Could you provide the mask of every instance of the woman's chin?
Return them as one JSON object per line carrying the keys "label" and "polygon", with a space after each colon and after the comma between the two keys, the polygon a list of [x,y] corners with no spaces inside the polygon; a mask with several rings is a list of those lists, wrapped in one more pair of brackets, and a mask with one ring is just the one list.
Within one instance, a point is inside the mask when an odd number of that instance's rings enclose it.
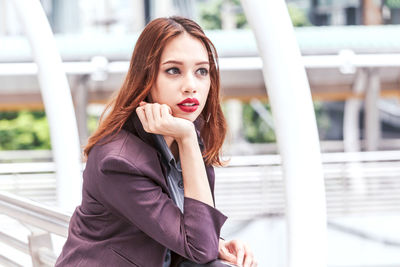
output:
{"label": "woman's chin", "polygon": [[193,122],[198,118],[196,117],[199,117],[194,114],[190,114],[186,115],[183,114],[175,115],[174,114],[172,115],[178,118],[189,120],[189,121]]}

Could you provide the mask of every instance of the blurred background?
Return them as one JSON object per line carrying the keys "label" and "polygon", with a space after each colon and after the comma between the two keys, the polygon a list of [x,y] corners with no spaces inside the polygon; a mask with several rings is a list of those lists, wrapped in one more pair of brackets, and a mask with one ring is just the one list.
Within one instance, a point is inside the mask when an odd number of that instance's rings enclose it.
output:
{"label": "blurred background", "polygon": [[[395,60],[400,53],[400,0],[294,0],[286,2],[304,62],[312,93],[322,152],[328,216],[328,266],[400,266],[400,102],[400,61]],[[273,122],[256,42],[239,0],[42,0],[41,2],[56,38],[57,45],[65,66],[73,99],[81,146],[85,145],[88,137],[97,126],[97,122],[107,100],[122,84],[138,34],[151,19],[164,16],[180,15],[194,19],[202,26],[219,51],[223,108],[229,124],[229,132],[223,155],[232,160],[227,168],[217,169],[216,200],[217,206],[230,217],[223,230],[224,239],[240,238],[248,242],[255,252],[261,266],[286,266],[285,196]],[[56,205],[56,183],[49,129],[31,49],[11,1],[0,0],[0,189],[51,206]],[[19,223],[8,216],[0,215],[0,266],[35,266],[28,253],[22,253],[12,242],[26,242],[33,228]],[[55,255],[60,251],[64,238],[51,234]],[[17,240],[11,241],[1,233],[11,233]],[[18,259],[14,265],[4,258]]]}

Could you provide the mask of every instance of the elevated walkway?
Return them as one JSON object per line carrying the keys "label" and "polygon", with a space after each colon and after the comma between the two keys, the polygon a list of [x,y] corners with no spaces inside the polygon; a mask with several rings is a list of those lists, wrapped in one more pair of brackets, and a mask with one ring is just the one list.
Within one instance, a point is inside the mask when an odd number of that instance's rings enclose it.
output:
{"label": "elevated walkway", "polygon": [[[390,235],[385,231],[382,239],[380,230],[371,233],[373,222],[392,215],[400,214],[400,151],[382,151],[377,152],[343,153],[323,153],[323,161],[329,223],[332,239],[347,239],[354,243],[360,238],[379,247],[381,242],[386,242],[390,249],[379,252],[388,255],[390,262],[400,262],[393,253],[399,249],[400,245],[396,243],[399,235]],[[66,237],[69,218],[69,214],[54,208],[56,199],[54,163],[49,162],[0,163],[0,206],[2,226],[0,230],[0,264],[7,266],[26,266],[32,262],[34,266],[52,266]],[[260,155],[256,156],[233,156],[226,168],[216,168],[216,204],[229,218],[223,234],[227,237],[240,237],[245,240],[247,239],[262,252],[269,251],[265,247],[275,242],[283,249],[284,235],[285,197],[282,178],[281,161],[279,155]],[[266,266],[285,266],[278,261],[271,265],[271,259],[262,259]],[[370,218],[369,223],[360,221],[359,217]],[[284,257],[282,250],[273,258]],[[350,264],[346,265],[333,265],[334,266],[368,266]],[[259,231],[266,232],[260,240]],[[23,253],[25,258],[12,256]],[[48,154],[42,153],[43,160],[47,158]],[[332,254],[342,254],[335,249]],[[336,259],[331,262],[347,262]],[[350,262],[355,260],[349,257]]]}
{"label": "elevated walkway", "polygon": [[[66,236],[69,214],[53,208],[56,198],[54,166],[53,162],[36,162],[32,163],[0,163],[0,193],[0,206],[2,226],[0,230],[0,248],[9,247],[0,253],[0,264],[7,266],[25,266],[32,256],[34,266],[52,266]],[[370,226],[359,229],[354,229],[363,223],[356,218],[364,217],[383,216],[400,214],[400,151],[382,151],[377,152],[343,153],[323,153],[323,161],[330,232],[340,232],[344,235],[350,235],[354,239],[369,239],[368,242],[376,243],[387,241],[390,247],[396,248],[397,235],[390,236],[385,232],[386,240],[380,238],[380,231],[369,237]],[[229,217],[224,236],[233,237],[247,233],[254,243],[257,236],[254,232],[258,225],[267,224],[263,231],[269,229],[273,232],[262,238],[269,240],[253,244],[264,248],[259,251],[266,251],[265,246],[274,240],[282,245],[282,239],[285,234],[283,226],[285,213],[285,197],[282,178],[281,161],[279,155],[260,155],[256,156],[233,156],[226,168],[216,168],[216,204]],[[13,257],[19,253],[26,254],[25,258]],[[350,264],[342,266],[367,266]],[[26,263],[20,264],[18,258]],[[49,155],[43,154],[44,159]],[[389,256],[395,261],[396,257]],[[284,256],[281,251],[278,255]]]}

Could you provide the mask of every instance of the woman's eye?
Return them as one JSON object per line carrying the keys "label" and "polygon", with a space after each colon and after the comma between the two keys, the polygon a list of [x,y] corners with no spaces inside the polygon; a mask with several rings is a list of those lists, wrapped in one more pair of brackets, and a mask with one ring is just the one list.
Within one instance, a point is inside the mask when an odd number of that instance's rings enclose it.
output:
{"label": "woman's eye", "polygon": [[179,74],[179,69],[175,67],[171,68],[170,68],[166,70],[167,73],[172,75],[177,74]]}
{"label": "woman's eye", "polygon": [[198,73],[203,76],[209,75],[208,74],[208,70],[205,68],[200,68],[198,71]]}

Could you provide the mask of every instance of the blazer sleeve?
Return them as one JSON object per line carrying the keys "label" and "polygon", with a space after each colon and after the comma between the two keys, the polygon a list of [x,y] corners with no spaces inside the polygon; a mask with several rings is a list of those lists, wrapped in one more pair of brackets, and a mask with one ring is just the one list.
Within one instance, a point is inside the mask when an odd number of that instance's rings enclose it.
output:
{"label": "blazer sleeve", "polygon": [[[185,197],[183,214],[163,190],[154,177],[157,173],[148,168],[142,170],[128,160],[118,155],[108,155],[100,162],[100,172],[97,185],[103,204],[108,208],[128,220],[146,234],[164,246],[186,258],[197,263],[205,263],[218,258],[218,250],[220,230],[227,217],[215,208],[197,200]],[[148,165],[154,166],[154,163]]]}

